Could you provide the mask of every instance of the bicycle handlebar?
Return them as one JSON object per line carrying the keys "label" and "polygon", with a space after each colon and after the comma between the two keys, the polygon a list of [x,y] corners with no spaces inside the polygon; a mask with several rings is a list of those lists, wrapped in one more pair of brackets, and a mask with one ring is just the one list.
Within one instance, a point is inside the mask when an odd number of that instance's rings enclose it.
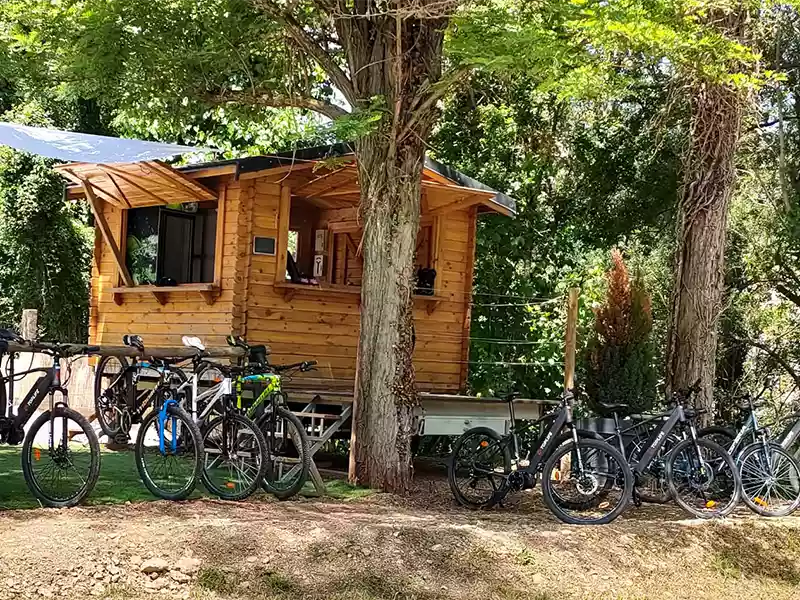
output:
{"label": "bicycle handlebar", "polygon": [[298,369],[303,372],[307,372],[313,370],[318,361],[303,361],[303,362],[286,365],[274,365],[270,367],[277,372],[282,372],[295,369]]}

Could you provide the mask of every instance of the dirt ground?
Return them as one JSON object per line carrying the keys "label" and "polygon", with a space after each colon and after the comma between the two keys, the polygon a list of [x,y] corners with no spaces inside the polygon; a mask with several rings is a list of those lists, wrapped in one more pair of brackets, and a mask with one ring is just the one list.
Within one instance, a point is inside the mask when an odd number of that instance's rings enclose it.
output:
{"label": "dirt ground", "polygon": [[85,599],[194,598],[238,598],[249,600],[301,598],[446,600],[459,598],[561,600],[581,599],[799,599],[800,591],[800,517],[766,521],[743,512],[722,523],[693,522],[671,506],[633,508],[611,525],[600,527],[567,527],[552,519],[535,491],[518,497],[514,505],[488,512],[470,512],[455,506],[441,480],[421,479],[408,499],[383,494],[347,501],[313,499],[279,502],[263,497],[239,504],[200,500],[183,503],[149,502],[88,508],[20,510],[0,513],[0,599],[43,598]]}

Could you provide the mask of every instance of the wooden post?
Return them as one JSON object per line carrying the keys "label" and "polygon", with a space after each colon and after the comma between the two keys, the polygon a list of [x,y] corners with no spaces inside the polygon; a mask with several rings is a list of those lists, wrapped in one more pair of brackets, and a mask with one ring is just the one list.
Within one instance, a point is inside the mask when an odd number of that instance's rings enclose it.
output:
{"label": "wooden post", "polygon": [[564,383],[565,391],[571,391],[574,387],[574,380],[576,361],[576,338],[578,314],[578,307],[580,288],[570,288],[568,298],[567,317],[565,347],[565,360]]}
{"label": "wooden post", "polygon": [[38,339],[38,310],[34,309],[23,309],[20,327],[20,335],[27,340],[34,341]]}
{"label": "wooden post", "polygon": [[[358,483],[358,477],[356,465],[356,446],[358,442],[357,437],[357,421],[358,407],[357,407],[359,392],[359,373],[360,369],[358,345],[357,347],[356,365],[354,381],[353,400],[351,418],[351,429],[350,444],[348,462],[348,480],[350,484],[355,485]],[[332,231],[329,235],[333,236]]]}

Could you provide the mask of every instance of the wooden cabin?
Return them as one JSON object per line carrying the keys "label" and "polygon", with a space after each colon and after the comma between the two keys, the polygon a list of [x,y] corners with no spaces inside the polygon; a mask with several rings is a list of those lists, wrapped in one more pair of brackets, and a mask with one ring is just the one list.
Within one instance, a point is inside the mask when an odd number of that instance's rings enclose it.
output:
{"label": "wooden cabin", "polygon": [[[160,162],[120,164],[70,163],[57,169],[70,180],[69,197],[88,199],[95,214],[96,234],[91,282],[90,343],[118,345],[125,333],[138,333],[151,346],[179,346],[182,335],[197,335],[209,346],[225,345],[226,335],[242,335],[250,342],[269,345],[272,363],[318,360],[316,380],[352,388],[358,343],[361,272],[358,176],[353,156],[345,146],[332,146],[276,156],[237,159],[175,169]],[[416,254],[417,268],[436,270],[432,289],[421,290],[415,301],[416,335],[415,365],[420,390],[452,394],[466,388],[470,330],[470,309],[477,217],[484,212],[513,216],[515,201],[441,164],[427,160],[422,185],[422,216]]]}

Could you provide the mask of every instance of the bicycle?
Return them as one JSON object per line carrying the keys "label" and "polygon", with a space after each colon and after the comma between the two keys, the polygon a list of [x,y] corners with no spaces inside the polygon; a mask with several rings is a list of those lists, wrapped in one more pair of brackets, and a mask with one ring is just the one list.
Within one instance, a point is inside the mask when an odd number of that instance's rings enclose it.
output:
{"label": "bicycle", "polygon": [[[750,510],[762,516],[772,517],[787,516],[795,512],[800,504],[800,462],[789,450],[796,440],[797,423],[787,427],[781,437],[775,441],[771,440],[769,428],[760,427],[756,413],[757,406],[749,395],[745,395],[739,404],[741,425],[739,431],[729,439],[729,453],[733,455],[739,467],[743,500]],[[720,435],[720,427],[710,427],[697,433],[708,435],[724,441],[728,439],[727,431]]]}
{"label": "bicycle", "polygon": [[[222,365],[209,361],[205,347],[198,338],[184,336],[183,341],[185,346],[196,349],[197,355],[191,359],[194,367],[191,383],[191,399],[188,410],[202,432],[204,460],[202,478],[205,487],[220,498],[228,500],[242,500],[250,496],[261,486],[269,468],[269,446],[258,424],[240,410],[240,402],[235,406],[236,397],[232,394],[233,382],[241,376],[242,368]],[[212,369],[216,369],[222,376],[218,382],[202,393],[199,389],[199,382],[202,375]],[[182,393],[188,384],[184,384],[179,389]]]}
{"label": "bicycle", "polygon": [[268,470],[263,482],[264,489],[280,499],[287,499],[297,494],[302,488],[308,477],[311,461],[310,446],[307,434],[301,421],[288,407],[287,397],[282,388],[282,378],[291,377],[293,372],[308,372],[315,369],[316,361],[307,361],[281,366],[268,364],[266,346],[250,346],[242,338],[230,336],[227,341],[231,346],[243,348],[246,354],[246,374],[236,379],[236,401],[238,407],[243,407],[243,387],[248,384],[264,385],[264,390],[247,406],[245,414],[255,421],[264,434],[269,448],[270,457]]}
{"label": "bicycle", "polygon": [[[8,330],[0,330],[0,356],[9,356],[11,374],[0,373],[0,403],[4,408],[4,414],[0,418],[0,442],[17,445],[22,442],[22,470],[27,486],[42,505],[55,508],[70,507],[78,504],[91,493],[99,477],[100,461],[100,447],[96,434],[86,418],[68,406],[68,392],[62,378],[61,359],[98,352],[99,348],[95,346],[37,342],[28,341]],[[12,361],[17,352],[9,352],[11,344],[23,346],[26,351],[43,353],[53,357],[53,366],[31,369],[15,374]],[[30,389],[14,414],[13,401],[13,384],[16,379],[38,372],[44,373]],[[49,408],[35,419],[25,435],[24,428],[47,396],[49,399]],[[74,440],[79,435],[85,436],[86,444]],[[10,391],[6,397],[6,385]],[[56,393],[62,398],[56,401]]]}
{"label": "bicycle", "polygon": [[657,416],[663,418],[662,425],[653,430],[641,455],[631,467],[635,478],[641,477],[662,450],[672,434],[677,431],[683,439],[675,444],[666,455],[664,476],[671,496],[679,506],[694,516],[702,518],[724,517],[734,510],[740,499],[740,485],[739,472],[733,459],[725,449],[710,440],[699,437],[694,422],[696,417],[705,413],[705,409],[695,409],[687,406],[688,401],[699,389],[695,386],[686,394],[678,393],[673,396],[673,408]]}
{"label": "bicycle", "polygon": [[[145,387],[141,384],[148,379],[159,379],[159,370],[164,361],[156,362],[136,358],[131,361],[124,357],[108,355],[102,357],[95,369],[94,390],[95,414],[103,433],[118,444],[128,443],[133,425],[140,424],[153,403],[155,392],[155,386],[151,384]],[[136,337],[141,342],[141,337],[125,335],[123,339],[123,345],[138,349]],[[185,383],[187,379],[182,369],[173,369],[173,376]],[[171,363],[180,364],[182,360]]]}
{"label": "bicycle", "polygon": [[[574,398],[572,392],[565,392],[555,409],[529,425],[520,428],[515,421],[513,402],[520,394],[514,393],[506,396],[511,424],[510,434],[501,436],[490,428],[478,427],[468,430],[455,443],[448,468],[448,480],[452,491],[458,502],[470,508],[489,508],[501,502],[509,492],[534,487],[538,477],[542,475],[542,493],[546,504],[556,517],[569,524],[601,524],[611,522],[624,511],[632,491],[632,475],[623,455],[593,432],[582,432],[575,427],[572,417]],[[536,426],[541,430],[524,460],[520,458],[519,434]],[[571,497],[567,496],[571,491],[577,492]],[[553,485],[554,477],[560,484]]]}
{"label": "bicycle", "polygon": [[[629,409],[627,405],[600,403],[601,407],[612,415],[614,423],[614,433],[608,436],[602,436],[603,440],[609,443],[616,444],[620,451],[627,459],[629,465],[635,465],[641,458],[658,423],[666,419],[665,414],[645,415],[630,415],[631,424],[622,422],[628,419],[620,419],[619,412]],[[686,437],[673,433],[667,436],[664,443],[647,466],[643,468],[639,474],[634,473],[634,503],[638,505],[643,502],[663,504],[671,499],[665,474],[666,457],[675,445]]]}
{"label": "bicycle", "polygon": [[[184,500],[193,492],[202,473],[203,462],[202,435],[197,425],[181,405],[180,388],[186,384],[186,379],[181,370],[174,366],[184,359],[156,358],[152,357],[147,364],[159,375],[146,408],[152,409],[142,417],[135,445],[135,462],[142,481],[151,493],[166,500]],[[144,353],[144,346],[139,336],[125,336],[124,343]]]}

